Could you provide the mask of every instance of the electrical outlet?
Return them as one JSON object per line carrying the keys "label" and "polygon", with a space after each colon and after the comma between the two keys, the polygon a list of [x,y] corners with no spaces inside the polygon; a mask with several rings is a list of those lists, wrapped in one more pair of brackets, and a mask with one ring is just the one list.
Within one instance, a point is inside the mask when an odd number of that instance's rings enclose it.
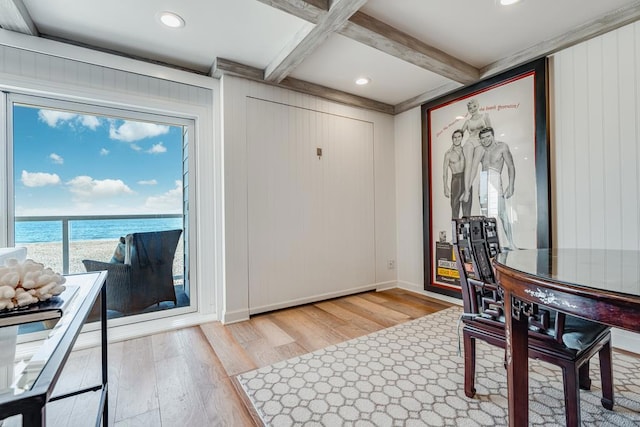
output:
{"label": "electrical outlet", "polygon": [[395,260],[388,260],[388,265],[387,263],[388,269],[393,270],[395,267]]}

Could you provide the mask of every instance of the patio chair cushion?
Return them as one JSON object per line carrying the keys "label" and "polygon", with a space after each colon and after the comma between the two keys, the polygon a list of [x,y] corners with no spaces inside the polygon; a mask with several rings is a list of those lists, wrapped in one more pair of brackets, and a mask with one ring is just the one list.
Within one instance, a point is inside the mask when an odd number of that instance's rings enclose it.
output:
{"label": "patio chair cushion", "polygon": [[126,250],[125,239],[124,237],[120,237],[119,242],[117,245],[113,255],[109,263],[118,264],[118,263],[123,264],[125,261],[125,254]]}

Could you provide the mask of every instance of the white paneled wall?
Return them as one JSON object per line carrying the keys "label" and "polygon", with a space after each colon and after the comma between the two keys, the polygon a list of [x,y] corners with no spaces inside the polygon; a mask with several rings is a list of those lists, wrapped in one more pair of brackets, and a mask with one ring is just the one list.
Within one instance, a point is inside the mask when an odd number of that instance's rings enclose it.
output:
{"label": "white paneled wall", "polygon": [[123,96],[129,99],[133,96],[140,97],[138,102],[150,105],[152,100],[202,106],[211,108],[212,102],[211,90],[191,85],[124,71],[39,53],[32,51],[0,45],[0,71],[3,75],[3,85],[9,85],[19,80],[17,86],[28,91],[43,91],[47,92],[58,91],[63,96],[70,95],[66,88],[73,88],[73,97],[84,94],[90,97],[95,97],[96,91],[103,91],[109,94],[107,101],[117,99],[121,101]]}
{"label": "white paneled wall", "polygon": [[[248,175],[249,308],[251,314],[262,312],[368,288],[375,284],[375,260],[373,123],[247,97],[247,117],[250,124],[247,131]],[[321,157],[316,154],[319,147],[322,151]]]}
{"label": "white paneled wall", "polygon": [[[307,217],[334,224],[343,233],[357,233],[352,241],[362,246],[366,235],[368,249],[362,254],[352,254],[331,266],[333,275],[325,276],[328,281],[340,276],[343,289],[350,280],[352,293],[355,285],[370,279],[366,287],[395,285],[395,269],[387,269],[388,261],[396,258],[395,188],[393,134],[393,116],[346,106],[304,94],[230,76],[223,76],[222,84],[223,138],[225,162],[225,228],[226,282],[223,321],[230,322],[245,319],[249,316],[251,284],[267,279],[271,282],[280,272],[288,281],[281,286],[284,293],[290,287],[313,288],[317,299],[334,294],[336,283],[299,282],[303,266],[277,266],[277,257],[295,248],[300,253],[294,254],[303,262],[312,262],[318,239],[332,236],[318,236],[318,230],[304,228],[292,211],[290,228],[280,230],[277,239],[284,244],[273,254],[274,248],[264,237],[250,234],[252,223],[254,227],[262,220],[256,206],[279,207],[279,203],[290,204],[290,209],[319,209],[317,218],[310,212]],[[301,199],[297,205],[283,198],[288,193],[274,183],[258,182],[261,170],[265,172],[264,179],[272,179],[288,185],[321,185],[306,176],[314,170],[300,171],[301,164],[308,168],[333,167],[341,171],[339,176],[346,188],[363,193],[351,200],[339,193],[326,196],[339,198],[344,208],[362,216],[356,222],[346,212],[322,212],[323,206],[338,204],[336,200],[304,199],[322,193],[291,188]],[[345,152],[343,158],[354,164],[334,162],[317,163],[317,157],[305,160],[298,158],[297,147],[288,144],[301,137],[298,143],[315,149],[319,142],[336,138],[336,144],[348,133],[360,127],[357,132],[372,140],[371,150],[362,157]],[[369,202],[371,187],[361,177],[373,173],[373,199]],[[268,143],[267,132],[272,132],[273,146],[260,146],[260,135],[265,135],[264,142]],[[292,293],[281,298],[305,300],[295,289],[289,289]],[[368,212],[353,210],[354,199],[358,204],[371,206]],[[362,273],[363,267],[374,253],[374,260],[365,277]],[[274,171],[261,162],[261,157],[279,169]],[[272,258],[264,271],[257,263],[264,263],[266,258]],[[317,252],[317,263],[323,264],[322,252]],[[358,266],[349,266],[348,261],[356,259]],[[275,305],[261,300],[254,305]],[[354,248],[341,247],[336,250],[347,252]],[[332,154],[332,148],[328,147],[326,161]],[[285,273],[287,268],[293,268],[288,278]],[[363,229],[371,229],[370,221],[374,224],[368,235]],[[347,230],[344,225],[348,222],[352,227]],[[252,254],[263,258],[256,261]],[[337,187],[339,182],[328,183]]]}
{"label": "white paneled wall", "polygon": [[420,106],[395,116],[396,185],[397,214],[397,236],[398,258],[397,266],[398,282],[400,286],[417,291],[424,290],[423,252],[422,181],[421,119]]}
{"label": "white paneled wall", "polygon": [[[640,23],[637,22],[558,53],[551,58],[550,75],[551,79],[550,102],[552,117],[552,204],[554,208],[554,243],[555,247],[621,249],[640,250]],[[614,329],[613,346],[640,353],[640,335]]]}
{"label": "white paneled wall", "polygon": [[550,100],[553,116],[552,148],[554,160],[552,167],[553,174],[552,203],[555,207],[554,244],[558,247],[628,249],[640,250],[640,149],[638,145],[640,141],[640,23],[635,23],[558,53],[551,58],[552,83]]}

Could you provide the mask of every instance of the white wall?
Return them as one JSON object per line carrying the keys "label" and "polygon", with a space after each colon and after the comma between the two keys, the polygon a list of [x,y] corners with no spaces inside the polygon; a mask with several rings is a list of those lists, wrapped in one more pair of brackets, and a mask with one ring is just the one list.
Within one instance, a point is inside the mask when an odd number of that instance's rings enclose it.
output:
{"label": "white wall", "polygon": [[[393,117],[387,115],[346,106],[304,94],[230,76],[223,76],[222,83],[223,140],[225,165],[225,266],[226,281],[222,321],[230,322],[246,319],[249,315],[249,255],[253,249],[249,247],[248,224],[248,211],[250,202],[248,198],[248,160],[247,129],[254,124],[247,121],[247,97],[254,98],[319,112],[365,121],[373,124],[374,187],[375,263],[375,281],[372,286],[395,285],[395,271],[387,268],[387,260],[395,260],[396,252],[394,150],[393,145]],[[312,123],[300,122],[301,127],[307,126],[309,135],[325,133],[326,129],[314,128]]]}
{"label": "white wall", "polygon": [[424,287],[423,231],[422,182],[421,118],[420,106],[395,116],[394,129],[395,151],[396,188],[397,246],[398,250],[397,273],[398,284],[402,287],[416,291],[423,291]]}

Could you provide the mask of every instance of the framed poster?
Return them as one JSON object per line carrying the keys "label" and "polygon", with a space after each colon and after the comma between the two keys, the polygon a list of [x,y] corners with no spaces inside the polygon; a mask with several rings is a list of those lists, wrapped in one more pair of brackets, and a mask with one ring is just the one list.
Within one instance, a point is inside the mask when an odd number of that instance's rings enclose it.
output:
{"label": "framed poster", "polygon": [[423,209],[425,289],[452,296],[460,296],[459,278],[451,244],[452,218],[477,215],[496,217],[499,227],[499,239],[503,249],[550,247],[549,152],[548,148],[546,62],[543,58],[439,98],[422,106]]}

